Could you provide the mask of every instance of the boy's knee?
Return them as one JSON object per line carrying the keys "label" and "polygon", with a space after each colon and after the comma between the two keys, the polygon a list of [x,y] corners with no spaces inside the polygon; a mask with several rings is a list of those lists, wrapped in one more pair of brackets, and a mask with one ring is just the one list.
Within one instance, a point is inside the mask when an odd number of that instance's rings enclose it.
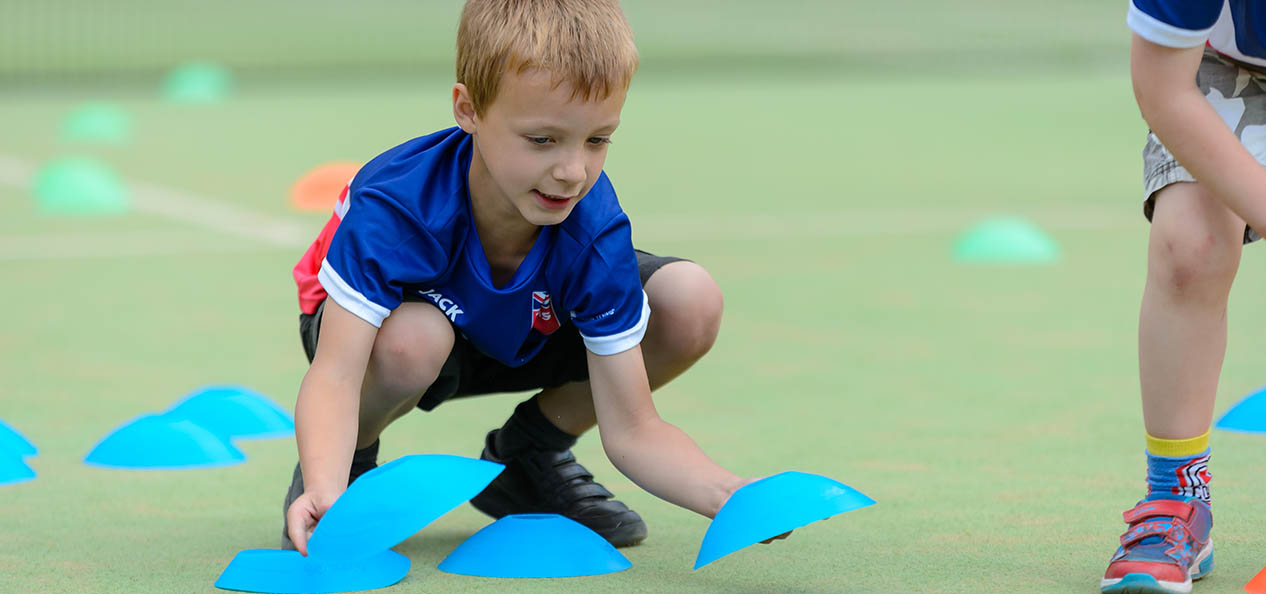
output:
{"label": "boy's knee", "polygon": [[1171,227],[1166,229],[1157,229],[1152,232],[1160,235],[1152,239],[1148,280],[1172,295],[1182,297],[1219,297],[1228,293],[1237,271],[1241,237],[1231,239],[1203,229],[1196,231]]}
{"label": "boy's knee", "polygon": [[693,360],[702,357],[712,348],[719,331],[723,309],[723,295],[718,285],[704,268],[692,262],[681,261],[665,265],[648,280],[646,288],[652,312],[647,333],[654,333],[658,348],[670,348],[681,357]]}
{"label": "boy's knee", "polygon": [[1224,300],[1238,268],[1245,223],[1199,184],[1185,183],[1167,186],[1154,196],[1153,221],[1149,243],[1149,285],[1180,299],[1203,299]]}
{"label": "boy's knee", "polygon": [[[404,304],[418,309],[409,313],[398,310],[388,317],[374,344],[369,365],[369,372],[373,379],[373,385],[382,392],[405,395],[422,393],[435,381],[450,353],[454,342],[454,334],[443,314],[428,304]],[[388,325],[394,318],[396,323]]]}

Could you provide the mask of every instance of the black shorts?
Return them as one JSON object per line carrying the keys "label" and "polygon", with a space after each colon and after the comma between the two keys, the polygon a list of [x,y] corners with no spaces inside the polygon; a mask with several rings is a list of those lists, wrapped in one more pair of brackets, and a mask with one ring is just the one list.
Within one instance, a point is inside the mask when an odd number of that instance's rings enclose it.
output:
{"label": "black shorts", "polygon": [[[522,366],[509,367],[479,351],[454,327],[454,345],[435,382],[426,390],[417,407],[429,411],[448,399],[483,394],[536,390],[588,379],[586,349],[577,328],[572,324],[567,324],[549,338],[538,354]],[[304,350],[310,363],[315,354],[324,306],[324,300],[314,314],[300,314],[299,329]],[[644,286],[652,274],[664,265],[683,259],[672,257],[663,257],[636,250],[640,279]]]}

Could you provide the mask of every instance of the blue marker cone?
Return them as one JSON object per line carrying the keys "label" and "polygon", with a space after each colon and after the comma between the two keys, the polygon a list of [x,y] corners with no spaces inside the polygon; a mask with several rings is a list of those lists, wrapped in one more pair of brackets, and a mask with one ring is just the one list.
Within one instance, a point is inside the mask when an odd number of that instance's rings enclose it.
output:
{"label": "blue marker cone", "polygon": [[286,551],[270,549],[254,549],[239,552],[214,583],[218,589],[275,594],[326,593],[359,591],[388,587],[402,580],[410,569],[410,559],[387,549],[353,561],[328,561],[303,556],[296,551]]}
{"label": "blue marker cone", "polygon": [[10,453],[0,452],[0,486],[9,485],[33,480],[36,476],[35,471],[28,466],[21,457]]}
{"label": "blue marker cone", "polygon": [[619,572],[631,567],[632,563],[597,533],[570,519],[554,514],[523,514],[506,516],[480,530],[460,545],[438,565],[438,569],[450,573],[473,576],[511,578],[551,578],[589,576]]}
{"label": "blue marker cone", "polygon": [[705,535],[694,566],[696,570],[738,550],[829,517],[875,504],[873,499],[842,483],[820,475],[790,471],[774,475],[746,485],[737,490],[716,514]]}
{"label": "blue marker cone", "polygon": [[259,393],[240,386],[209,386],[195,391],[169,409],[163,416],[173,421],[189,420],[213,432],[231,439],[263,439],[291,437],[294,432],[294,423],[289,413]]}
{"label": "blue marker cone", "polygon": [[1266,388],[1265,388],[1244,398],[1230,409],[1216,422],[1215,427],[1219,429],[1230,431],[1252,433],[1266,433]]}
{"label": "blue marker cone", "polygon": [[435,520],[481,492],[505,468],[501,464],[451,455],[429,454],[405,456],[370,471],[359,477],[331,506],[318,524],[307,544],[309,556],[313,558],[350,561],[393,547],[421,530]]}
{"label": "blue marker cone", "polygon": [[37,447],[19,433],[13,428],[0,420],[0,456],[8,454],[13,454],[20,457],[33,456],[38,453]]}
{"label": "blue marker cone", "polygon": [[147,470],[168,470],[218,467],[242,463],[246,456],[225,438],[187,420],[172,421],[159,415],[144,415],[114,430],[94,447],[84,459],[85,464],[111,468]]}

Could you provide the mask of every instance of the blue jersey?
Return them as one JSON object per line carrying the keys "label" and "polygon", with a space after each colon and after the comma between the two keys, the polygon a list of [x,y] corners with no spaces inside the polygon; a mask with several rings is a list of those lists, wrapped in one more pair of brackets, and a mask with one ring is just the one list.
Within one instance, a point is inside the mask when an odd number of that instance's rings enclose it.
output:
{"label": "blue jersey", "polygon": [[1206,43],[1216,51],[1234,59],[1254,65],[1266,66],[1266,6],[1257,4],[1256,0],[1132,0],[1127,19],[1128,26],[1142,38],[1160,45],[1177,48],[1197,47]]}
{"label": "blue jersey", "polygon": [[549,335],[568,323],[575,324],[589,350],[600,355],[620,353],[640,343],[650,313],[640,282],[629,223],[604,172],[561,224],[543,227],[530,251],[507,284],[496,288],[473,220],[467,182],[472,152],[471,137],[456,127],[406,142],[378,156],[359,171],[336,207],[335,216],[295,270],[303,310],[312,310],[324,295],[375,327],[404,301],[423,301],[435,305],[478,350],[507,365],[520,366],[539,352]]}

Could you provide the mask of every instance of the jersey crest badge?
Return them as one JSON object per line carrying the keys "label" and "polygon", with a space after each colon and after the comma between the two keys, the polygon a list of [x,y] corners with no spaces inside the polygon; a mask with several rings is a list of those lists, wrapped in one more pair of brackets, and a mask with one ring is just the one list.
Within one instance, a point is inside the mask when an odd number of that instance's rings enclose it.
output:
{"label": "jersey crest badge", "polygon": [[544,291],[534,291],[532,295],[532,328],[544,335],[548,335],[558,330],[560,326],[557,316],[553,310],[551,298],[548,292]]}

